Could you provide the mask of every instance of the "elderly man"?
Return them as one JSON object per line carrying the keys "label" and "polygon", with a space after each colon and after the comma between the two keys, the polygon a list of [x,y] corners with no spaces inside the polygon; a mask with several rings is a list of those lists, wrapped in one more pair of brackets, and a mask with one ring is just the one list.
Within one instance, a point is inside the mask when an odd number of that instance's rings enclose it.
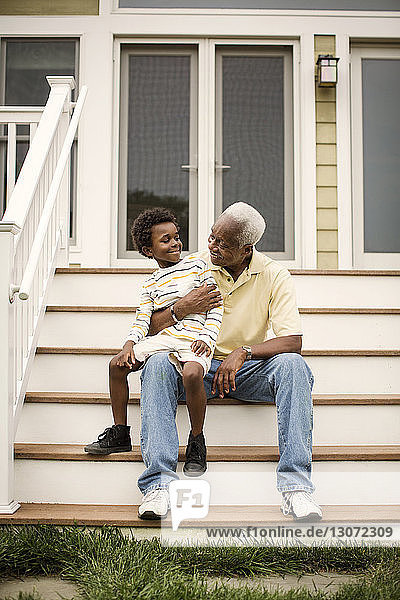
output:
{"label": "elderly man", "polygon": [[[315,490],[311,480],[312,440],[312,373],[301,355],[302,333],[292,280],[287,269],[255,250],[254,246],[262,236],[266,225],[263,217],[249,205],[239,202],[228,207],[217,220],[209,237],[209,252],[199,253],[207,259],[223,298],[224,315],[211,368],[204,381],[208,398],[228,396],[249,402],[276,401],[280,458],[277,469],[277,488],[283,494],[281,512],[292,515],[296,520],[314,520],[322,518],[321,508],[309,496]],[[137,481],[144,498],[138,512],[140,518],[154,519],[164,517],[168,510],[168,484],[177,477],[178,438],[175,420],[178,399],[184,396],[181,377],[165,354],[157,354],[148,359],[142,373],[141,409],[142,417],[141,447],[146,469]],[[203,287],[193,290],[174,304],[172,315],[170,308],[154,313],[152,320],[153,333],[172,325],[175,318],[182,319],[189,314],[208,310],[220,302],[219,291]],[[192,464],[198,462],[200,473],[205,463],[205,446],[200,441],[190,447]],[[268,326],[273,328],[276,337],[266,341]]]}

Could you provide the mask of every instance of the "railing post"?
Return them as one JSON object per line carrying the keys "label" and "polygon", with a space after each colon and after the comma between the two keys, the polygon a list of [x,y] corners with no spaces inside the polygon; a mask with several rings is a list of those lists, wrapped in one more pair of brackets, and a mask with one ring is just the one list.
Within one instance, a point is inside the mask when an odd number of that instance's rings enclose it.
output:
{"label": "railing post", "polygon": [[14,323],[14,305],[10,301],[10,284],[13,280],[14,240],[14,235],[19,233],[19,227],[5,223],[0,225],[0,271],[2,275],[0,279],[0,329],[2,333],[2,342],[0,346],[0,478],[0,514],[12,514],[21,506],[15,501],[14,490],[14,404],[15,400]]}
{"label": "railing post", "polygon": [[[70,157],[65,168],[62,181],[59,189],[60,199],[60,208],[59,221],[62,227],[62,236],[59,254],[57,262],[57,266],[64,267],[68,267],[69,263],[69,218],[70,196]],[[71,93],[75,86],[75,82],[73,77],[48,76],[46,79],[53,90],[57,86],[64,86],[68,88],[67,96],[64,105],[64,109],[59,122],[59,140],[60,148],[57,150],[60,151],[67,132],[70,120],[71,106]]]}

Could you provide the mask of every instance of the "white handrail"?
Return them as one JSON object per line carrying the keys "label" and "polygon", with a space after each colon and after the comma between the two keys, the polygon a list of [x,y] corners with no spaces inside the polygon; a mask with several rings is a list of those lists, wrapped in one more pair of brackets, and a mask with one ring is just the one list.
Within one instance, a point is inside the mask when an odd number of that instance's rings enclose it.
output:
{"label": "white handrail", "polygon": [[3,124],[13,123],[20,124],[36,122],[37,123],[39,122],[43,112],[43,107],[29,107],[29,108],[18,106],[0,106],[0,123]]}
{"label": "white handrail", "polygon": [[42,249],[44,240],[46,235],[54,206],[65,168],[74,139],[75,134],[87,93],[87,86],[83,86],[76,104],[59,158],[49,190],[46,202],[39,223],[26,268],[19,289],[19,298],[22,300],[27,300],[29,295]]}
{"label": "white handrail", "polygon": [[[51,283],[56,267],[68,264],[68,230],[70,189],[70,175],[68,166],[75,134],[88,88],[83,87],[77,103],[71,103],[71,90],[75,87],[74,78],[68,77],[46,77],[51,89],[48,101],[44,109],[21,108],[15,111],[10,106],[0,110],[0,124],[6,121],[9,127],[7,140],[12,163],[8,168],[12,180],[15,167],[16,124],[29,123],[29,134],[30,146],[14,189],[7,199],[8,205],[0,226],[0,330],[2,334],[0,342],[0,363],[2,367],[0,378],[0,513],[11,514],[20,507],[14,498],[14,479],[13,444],[35,355]],[[16,291],[24,302],[12,302]]]}

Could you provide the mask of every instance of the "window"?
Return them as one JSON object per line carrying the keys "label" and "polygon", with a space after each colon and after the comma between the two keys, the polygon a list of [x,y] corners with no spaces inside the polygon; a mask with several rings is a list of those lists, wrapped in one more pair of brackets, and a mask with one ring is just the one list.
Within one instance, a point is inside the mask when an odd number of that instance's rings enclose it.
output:
{"label": "window", "polygon": [[294,259],[293,160],[292,88],[291,55],[290,50],[263,48],[258,49],[221,47],[217,49],[216,60],[216,217],[233,202],[246,201],[264,215],[267,221],[267,232],[256,247],[279,259]]}
{"label": "window", "polygon": [[[6,39],[2,41],[2,69],[3,77],[1,83],[2,104],[13,106],[42,106],[46,104],[49,93],[49,86],[46,79],[47,75],[73,75],[78,86],[78,41],[69,39],[45,39]],[[76,140],[72,148],[71,163],[71,194],[70,217],[70,235],[73,241],[75,236],[76,194],[76,180],[75,176],[77,151]],[[21,125],[17,127],[17,176],[21,168],[28,149],[29,127]],[[4,130],[1,135],[0,158],[0,167],[3,172],[0,179],[5,183],[6,171],[6,138]],[[5,209],[4,183],[1,187],[1,194],[2,214]]]}
{"label": "window", "polygon": [[196,96],[197,92],[197,55],[193,48],[140,47],[123,51],[121,65],[121,102],[120,197],[119,210],[118,257],[125,258],[137,255],[131,242],[130,230],[134,220],[145,208],[166,207],[175,213],[181,226],[181,238],[185,250],[197,250],[196,226],[197,218],[197,170],[195,163],[197,136]]}

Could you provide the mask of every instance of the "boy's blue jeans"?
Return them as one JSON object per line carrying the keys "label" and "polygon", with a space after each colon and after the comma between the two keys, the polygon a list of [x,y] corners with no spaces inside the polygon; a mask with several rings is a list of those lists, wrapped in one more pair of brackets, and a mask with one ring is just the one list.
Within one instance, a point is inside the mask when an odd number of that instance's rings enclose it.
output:
{"label": "boy's blue jeans", "polygon": [[[284,353],[265,360],[247,360],[236,375],[236,390],[228,392],[230,397],[251,402],[265,401],[277,404],[278,436],[280,458],[277,469],[277,487],[279,492],[303,490],[310,492],[315,491],[311,479],[312,441],[312,429],[313,417],[311,392],[313,384],[313,377],[310,369],[302,357],[295,353]],[[168,359],[168,353],[158,353],[148,358],[141,375],[141,451],[146,468],[138,480],[139,489],[144,493],[156,488],[167,487],[171,480],[178,479],[176,472],[179,443],[175,419],[178,400],[184,397],[184,390],[181,377]],[[208,399],[219,395],[211,393],[211,386],[214,375],[221,362],[213,359],[210,370],[203,380]]]}

